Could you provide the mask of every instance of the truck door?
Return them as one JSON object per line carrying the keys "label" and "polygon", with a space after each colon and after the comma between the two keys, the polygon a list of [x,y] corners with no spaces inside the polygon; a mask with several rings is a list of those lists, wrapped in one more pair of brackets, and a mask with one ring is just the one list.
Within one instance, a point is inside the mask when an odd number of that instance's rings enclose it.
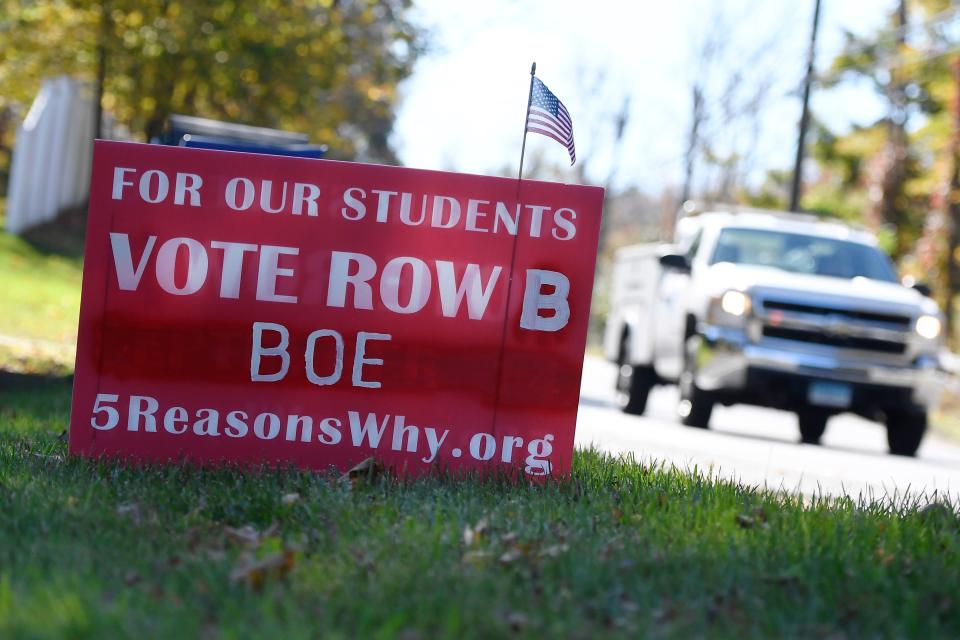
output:
{"label": "truck door", "polygon": [[[688,295],[691,284],[692,274],[672,269],[664,269],[655,306],[656,314],[654,325],[654,361],[656,371],[660,376],[670,380],[676,379],[682,370],[683,362],[683,347],[688,305]],[[696,254],[701,244],[702,230],[696,236],[685,252],[688,262],[692,265]]]}

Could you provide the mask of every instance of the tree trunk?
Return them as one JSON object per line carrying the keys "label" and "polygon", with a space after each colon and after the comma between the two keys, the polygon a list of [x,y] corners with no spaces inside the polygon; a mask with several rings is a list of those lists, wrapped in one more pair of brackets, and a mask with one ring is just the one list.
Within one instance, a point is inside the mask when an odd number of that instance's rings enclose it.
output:
{"label": "tree trunk", "polygon": [[954,59],[951,65],[955,89],[951,107],[951,125],[950,140],[948,149],[949,179],[944,206],[948,213],[946,259],[946,269],[947,289],[944,307],[947,335],[951,340],[954,336],[954,315],[953,300],[960,284],[960,270],[957,263],[956,256],[960,243],[960,57]]}
{"label": "tree trunk", "polygon": [[103,137],[103,98],[105,83],[107,59],[107,42],[111,28],[109,3],[105,0],[100,7],[100,29],[97,47],[97,55],[96,78],[94,90],[95,111],[94,122],[94,139],[99,139]]}
{"label": "tree trunk", "polygon": [[[905,233],[908,225],[903,197],[903,187],[906,177],[908,146],[906,131],[907,109],[906,89],[901,70],[890,68],[890,79],[886,90],[889,109],[887,120],[888,136],[883,153],[882,174],[880,181],[880,199],[876,207],[877,218],[894,229],[896,241],[893,258],[898,259],[910,252],[911,245]],[[907,15],[906,10],[906,0],[900,0],[897,15],[898,29],[897,44],[899,49],[905,45]]]}

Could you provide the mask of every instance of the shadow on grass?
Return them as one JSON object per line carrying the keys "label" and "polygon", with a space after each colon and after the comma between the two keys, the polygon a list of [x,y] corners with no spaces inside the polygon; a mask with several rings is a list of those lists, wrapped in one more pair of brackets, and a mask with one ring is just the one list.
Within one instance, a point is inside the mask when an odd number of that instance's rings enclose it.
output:
{"label": "shadow on grass", "polygon": [[61,211],[54,220],[30,229],[22,234],[23,239],[41,253],[79,259],[83,257],[85,242],[87,211],[86,204]]}
{"label": "shadow on grass", "polygon": [[73,375],[56,376],[44,374],[18,373],[0,370],[0,434],[29,431],[32,424],[43,424],[48,428],[65,430],[68,424],[73,380]]}

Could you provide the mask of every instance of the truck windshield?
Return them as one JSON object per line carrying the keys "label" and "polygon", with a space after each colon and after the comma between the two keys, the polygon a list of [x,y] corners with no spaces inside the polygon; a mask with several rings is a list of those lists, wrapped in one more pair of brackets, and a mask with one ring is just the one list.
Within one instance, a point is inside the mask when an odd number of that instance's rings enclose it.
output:
{"label": "truck windshield", "polygon": [[722,230],[709,264],[725,262],[770,267],[792,272],[848,279],[859,277],[896,283],[896,274],[889,259],[876,248],[863,244],[823,237],[761,229],[729,228]]}

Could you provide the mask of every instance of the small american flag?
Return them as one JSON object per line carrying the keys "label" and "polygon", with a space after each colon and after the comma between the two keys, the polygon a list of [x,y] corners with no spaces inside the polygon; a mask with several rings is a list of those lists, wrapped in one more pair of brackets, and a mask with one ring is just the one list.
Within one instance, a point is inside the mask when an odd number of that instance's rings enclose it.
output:
{"label": "small american flag", "polygon": [[567,148],[571,161],[571,165],[575,164],[576,156],[571,117],[565,106],[535,75],[532,80],[532,88],[530,106],[528,113],[526,127],[527,131],[541,134],[552,138]]}

